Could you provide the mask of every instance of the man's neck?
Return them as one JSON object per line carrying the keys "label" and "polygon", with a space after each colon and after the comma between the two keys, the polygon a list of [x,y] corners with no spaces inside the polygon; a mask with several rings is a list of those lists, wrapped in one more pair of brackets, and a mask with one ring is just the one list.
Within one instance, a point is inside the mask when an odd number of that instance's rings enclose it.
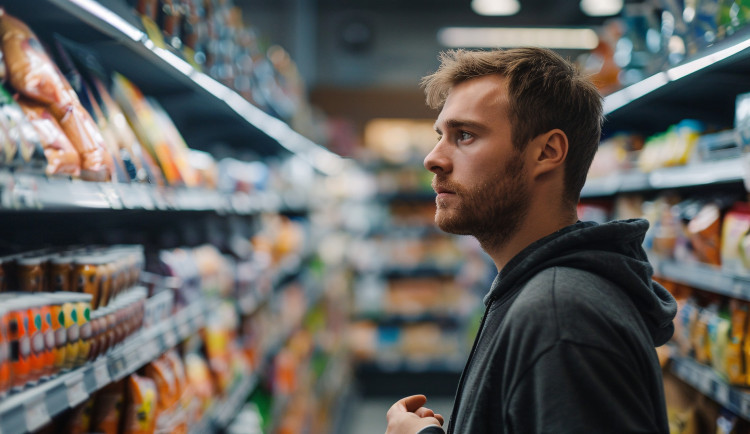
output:
{"label": "man's neck", "polygon": [[[573,224],[577,222],[577,216],[574,211],[571,215],[561,216],[557,219],[544,218],[550,214],[532,214],[531,209],[529,216],[510,239],[498,246],[481,245],[485,251],[493,260],[499,273],[504,268],[511,259],[532,243],[565,227]],[[542,218],[533,216],[543,216]]]}

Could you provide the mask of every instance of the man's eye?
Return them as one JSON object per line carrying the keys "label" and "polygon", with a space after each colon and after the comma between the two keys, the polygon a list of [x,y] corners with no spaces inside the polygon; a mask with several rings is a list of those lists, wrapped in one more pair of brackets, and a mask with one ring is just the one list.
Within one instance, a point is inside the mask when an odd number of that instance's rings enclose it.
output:
{"label": "man's eye", "polygon": [[472,136],[470,133],[463,131],[461,132],[460,133],[460,140],[466,141],[464,140],[469,140],[473,137]]}
{"label": "man's eye", "polygon": [[438,135],[436,141],[437,142],[438,142],[442,139],[442,135]]}

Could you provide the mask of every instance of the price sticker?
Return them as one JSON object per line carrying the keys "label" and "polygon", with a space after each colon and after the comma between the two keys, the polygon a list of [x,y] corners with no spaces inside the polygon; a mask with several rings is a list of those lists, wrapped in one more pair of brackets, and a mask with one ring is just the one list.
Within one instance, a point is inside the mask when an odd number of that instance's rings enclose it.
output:
{"label": "price sticker", "polygon": [[699,374],[698,379],[698,387],[704,394],[709,395],[712,393],[712,380],[710,376],[703,374]]}
{"label": "price sticker", "polygon": [[179,337],[182,339],[189,337],[192,331],[188,320],[185,320],[178,322],[177,326]]}
{"label": "price sticker", "polygon": [[720,403],[725,406],[729,404],[729,388],[726,384],[722,383],[717,383],[716,392],[716,400]]}
{"label": "price sticker", "polygon": [[164,344],[167,349],[175,347],[177,345],[178,341],[177,337],[174,331],[171,327],[166,327],[163,334],[163,338]]}
{"label": "price sticker", "polygon": [[119,195],[113,186],[107,183],[100,183],[100,187],[103,194],[104,194],[105,198],[111,209],[122,209],[123,205],[120,199]]}
{"label": "price sticker", "polygon": [[28,431],[36,431],[50,421],[51,419],[42,396],[38,397],[40,398],[27,402],[25,405],[25,417],[26,427]]}
{"label": "price sticker", "polygon": [[66,382],[67,388],[67,392],[68,402],[70,407],[74,407],[83,402],[88,398],[88,394],[86,391],[82,376],[78,377],[74,381]]}
{"label": "price sticker", "polygon": [[106,363],[106,359],[102,359],[94,366],[94,374],[96,382],[97,388],[102,388],[107,385],[111,382],[111,380],[108,367]]}

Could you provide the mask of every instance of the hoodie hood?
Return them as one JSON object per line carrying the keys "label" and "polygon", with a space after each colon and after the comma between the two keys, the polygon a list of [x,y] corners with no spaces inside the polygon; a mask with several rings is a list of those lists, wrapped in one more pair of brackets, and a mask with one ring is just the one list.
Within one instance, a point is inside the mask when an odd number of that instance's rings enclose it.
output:
{"label": "hoodie hood", "polygon": [[659,284],[652,280],[653,271],[642,245],[649,223],[642,219],[632,219],[599,224],[591,222],[580,222],[562,229],[531,244],[518,254],[500,271],[484,301],[488,305],[494,301],[501,300],[512,293],[512,289],[519,286],[544,269],[560,266],[574,268],[594,273],[617,284],[631,299],[643,318],[656,346],[662,345],[670,339],[674,331],[673,320],[677,311],[677,305],[671,294]]}

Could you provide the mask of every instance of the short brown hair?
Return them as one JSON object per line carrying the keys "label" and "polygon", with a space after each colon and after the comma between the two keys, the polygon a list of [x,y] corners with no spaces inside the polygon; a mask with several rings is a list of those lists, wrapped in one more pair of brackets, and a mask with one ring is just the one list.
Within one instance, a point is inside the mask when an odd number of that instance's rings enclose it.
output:
{"label": "short brown hair", "polygon": [[569,149],[565,165],[565,195],[572,203],[577,203],[589,169],[600,140],[602,120],[602,98],[594,84],[570,63],[551,50],[540,48],[516,48],[518,49],[483,51],[451,50],[440,54],[441,65],[436,72],[422,79],[428,106],[441,110],[452,87],[461,82],[477,77],[493,74],[498,74],[506,78],[509,98],[509,115],[512,126],[512,138],[515,149],[521,151],[530,140],[539,135],[556,128],[565,132],[569,141]]}

